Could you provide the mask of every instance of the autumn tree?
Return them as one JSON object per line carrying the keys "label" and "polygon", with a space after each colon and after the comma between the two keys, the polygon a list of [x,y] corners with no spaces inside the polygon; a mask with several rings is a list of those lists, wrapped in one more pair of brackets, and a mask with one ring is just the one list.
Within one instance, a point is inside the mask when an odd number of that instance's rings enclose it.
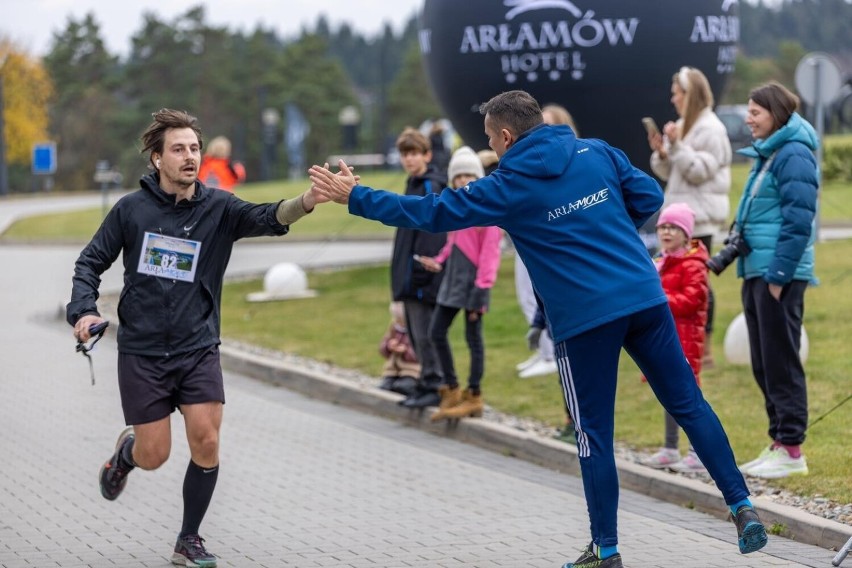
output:
{"label": "autumn tree", "polygon": [[3,99],[4,135],[7,163],[9,167],[10,183],[13,189],[22,190],[26,185],[26,178],[31,162],[33,144],[49,140],[48,131],[48,104],[53,94],[53,86],[47,73],[39,61],[26,53],[5,36],[0,36],[0,80],[3,84]]}

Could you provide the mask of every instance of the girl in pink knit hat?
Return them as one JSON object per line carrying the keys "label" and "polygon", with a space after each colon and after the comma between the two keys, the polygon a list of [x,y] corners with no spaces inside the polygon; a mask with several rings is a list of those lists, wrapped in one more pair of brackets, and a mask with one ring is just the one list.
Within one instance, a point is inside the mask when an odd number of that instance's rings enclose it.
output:
{"label": "girl in pink knit hat", "polygon": [[[675,322],[679,338],[687,359],[694,372],[696,380],[700,384],[700,373],[705,340],[708,303],[708,281],[706,263],[708,251],[700,240],[692,238],[695,216],[691,208],[686,203],[675,203],[663,209],[658,219],[656,230],[661,250],[654,258]],[[678,449],[679,427],[673,418],[665,411],[665,445],[644,463],[658,469],[670,469],[683,472],[705,472],[705,468],[691,447],[686,456],[682,458]]]}

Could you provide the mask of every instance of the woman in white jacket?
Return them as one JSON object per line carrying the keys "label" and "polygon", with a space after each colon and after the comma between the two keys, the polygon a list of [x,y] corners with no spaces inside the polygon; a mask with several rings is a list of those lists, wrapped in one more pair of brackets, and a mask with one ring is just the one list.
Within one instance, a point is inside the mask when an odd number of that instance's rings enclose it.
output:
{"label": "woman in white jacket", "polygon": [[[675,122],[665,123],[662,133],[652,132],[647,136],[652,150],[651,165],[653,172],[666,183],[664,207],[676,202],[687,203],[695,213],[694,237],[702,241],[710,252],[713,235],[725,228],[730,209],[729,200],[732,151],[725,127],[713,111],[714,98],[707,79],[699,69],[683,66],[672,78],[671,101],[680,118]],[[710,349],[714,317],[714,296],[711,289],[709,297],[708,316],[706,331],[704,367],[713,365]]]}

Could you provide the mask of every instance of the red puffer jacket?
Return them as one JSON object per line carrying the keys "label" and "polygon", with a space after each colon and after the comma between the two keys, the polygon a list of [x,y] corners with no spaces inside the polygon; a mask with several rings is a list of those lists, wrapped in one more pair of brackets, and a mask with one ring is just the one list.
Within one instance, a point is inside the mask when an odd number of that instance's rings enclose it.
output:
{"label": "red puffer jacket", "polygon": [[666,294],[684,352],[696,376],[696,381],[700,383],[701,361],[704,347],[708,305],[708,273],[705,262],[708,258],[708,252],[700,240],[692,240],[686,253],[682,256],[659,256],[654,259],[658,266],[663,288]]}

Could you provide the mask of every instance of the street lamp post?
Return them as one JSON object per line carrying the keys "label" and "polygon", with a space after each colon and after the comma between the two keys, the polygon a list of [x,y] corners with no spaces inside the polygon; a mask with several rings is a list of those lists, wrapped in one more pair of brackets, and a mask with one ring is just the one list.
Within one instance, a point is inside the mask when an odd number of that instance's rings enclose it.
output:
{"label": "street lamp post", "polygon": [[339,113],[338,117],[342,130],[342,143],[344,151],[351,152],[356,150],[358,143],[358,126],[361,121],[360,113],[356,107],[350,105],[344,107]]}
{"label": "street lamp post", "polygon": [[4,53],[0,55],[0,196],[6,196],[9,192],[9,185],[6,158],[5,129],[4,112],[5,107],[3,85],[3,70],[8,57],[8,53]]}
{"label": "street lamp post", "polygon": [[262,170],[262,176],[264,180],[272,179],[274,174],[276,158],[275,153],[275,147],[277,139],[278,126],[282,117],[276,108],[269,107],[264,109],[261,116],[262,128],[263,151]]}

